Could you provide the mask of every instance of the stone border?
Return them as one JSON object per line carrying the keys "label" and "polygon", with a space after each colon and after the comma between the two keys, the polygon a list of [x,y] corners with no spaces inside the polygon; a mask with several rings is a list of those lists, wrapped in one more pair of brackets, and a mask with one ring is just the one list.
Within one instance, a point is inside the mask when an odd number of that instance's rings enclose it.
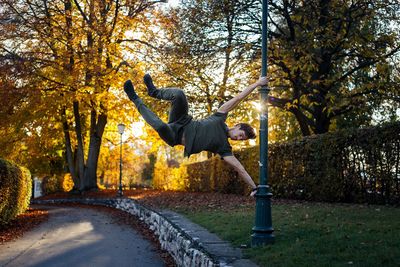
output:
{"label": "stone border", "polygon": [[136,202],[135,200],[126,198],[119,198],[117,199],[71,199],[33,200],[33,204],[51,204],[74,203],[78,203],[92,205],[101,205],[119,209],[138,217],[142,221],[153,231],[158,238],[162,249],[166,250],[174,259],[178,266],[208,267],[229,266],[226,262],[222,262],[205,250],[203,246],[196,240],[189,235],[182,229],[170,220],[158,212],[144,207]]}

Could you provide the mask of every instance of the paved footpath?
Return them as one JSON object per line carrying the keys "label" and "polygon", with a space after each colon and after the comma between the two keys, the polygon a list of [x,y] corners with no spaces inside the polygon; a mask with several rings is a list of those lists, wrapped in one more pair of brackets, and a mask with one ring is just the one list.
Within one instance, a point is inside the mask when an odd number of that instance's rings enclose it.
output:
{"label": "paved footpath", "polygon": [[14,267],[31,266],[44,267],[55,266],[60,267],[64,266],[73,267],[79,266],[92,267],[114,266],[119,267],[131,266],[146,267],[164,266],[164,262],[155,250],[152,244],[129,226],[113,223],[113,219],[105,213],[92,209],[49,206],[45,206],[49,211],[49,220],[31,231],[26,233],[19,239],[0,245],[0,266]]}

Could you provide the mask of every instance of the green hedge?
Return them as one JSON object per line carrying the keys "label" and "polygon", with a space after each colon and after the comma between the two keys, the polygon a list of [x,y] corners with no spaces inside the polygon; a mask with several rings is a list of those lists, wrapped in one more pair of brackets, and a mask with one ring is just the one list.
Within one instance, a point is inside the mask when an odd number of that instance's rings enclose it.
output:
{"label": "green hedge", "polygon": [[[247,187],[243,180],[238,179],[236,172],[226,164],[218,157],[215,157],[211,159],[206,161],[186,165],[188,175],[186,187],[188,191],[215,191],[223,193],[230,193],[243,194],[248,192]],[[251,176],[251,168],[248,168],[247,164],[243,162],[243,163],[249,171]]]}
{"label": "green hedge", "polygon": [[42,182],[41,185],[43,194],[46,195],[61,192],[68,192],[72,190],[74,184],[71,175],[68,173],[63,175],[59,175],[45,176],[46,177],[42,178]]}
{"label": "green hedge", "polygon": [[0,225],[6,224],[13,219],[18,215],[26,211],[29,206],[31,196],[32,192],[32,182],[31,175],[28,169],[21,167],[9,161],[0,158]]}
{"label": "green hedge", "polygon": [[42,180],[42,185],[41,183],[43,195],[46,195],[54,193],[62,192],[62,179],[61,177],[57,175],[52,175],[54,176],[45,176]]}
{"label": "green hedge", "polygon": [[[269,144],[269,182],[274,196],[307,200],[338,202],[398,203],[400,199],[400,122],[397,122],[376,127],[361,129],[341,131],[307,137],[293,142]],[[213,158],[207,161],[186,165],[188,175],[186,185],[188,191],[216,191],[230,193],[248,194],[250,189],[238,178],[236,173],[218,158]],[[259,147],[253,147],[235,153],[251,176],[258,182],[259,169],[258,165],[259,155]]]}

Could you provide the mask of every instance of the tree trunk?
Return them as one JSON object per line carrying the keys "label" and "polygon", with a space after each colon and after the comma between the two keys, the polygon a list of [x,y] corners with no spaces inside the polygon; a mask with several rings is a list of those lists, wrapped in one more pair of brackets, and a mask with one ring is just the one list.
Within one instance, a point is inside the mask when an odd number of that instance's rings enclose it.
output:
{"label": "tree trunk", "polygon": [[79,190],[84,191],[86,182],[84,178],[85,169],[84,160],[84,150],[82,133],[80,116],[79,109],[79,102],[74,100],[73,105],[75,121],[75,126],[76,136],[78,143],[76,158],[78,172],[79,182],[80,180],[79,185],[80,185]]}
{"label": "tree trunk", "polygon": [[77,175],[76,174],[75,166],[73,154],[71,146],[71,142],[68,122],[66,116],[66,109],[65,106],[62,110],[61,118],[62,117],[63,128],[65,140],[66,151],[66,155],[68,170],[73,180],[74,184],[73,190],[78,190],[79,188],[79,182],[80,182]]}
{"label": "tree trunk", "polygon": [[226,21],[226,27],[228,32],[227,41],[227,45],[225,49],[225,58],[224,63],[223,78],[218,95],[219,101],[223,100],[227,89],[227,82],[230,75],[231,61],[231,54],[233,50],[232,44],[233,40],[233,27],[232,16],[230,8],[227,8],[225,16]]}
{"label": "tree trunk", "polygon": [[[66,107],[64,106],[62,110],[62,120],[63,126],[66,145],[66,156],[68,168],[70,174],[73,180],[74,184],[73,190],[80,190],[81,176],[78,175],[76,162],[74,158],[74,153],[72,152],[68,121],[66,117]],[[64,3],[65,18],[66,24],[66,28],[65,33],[67,37],[67,51],[68,55],[64,64],[64,69],[68,75],[73,75],[74,59],[74,55],[72,45],[73,39],[71,31],[72,25],[72,13],[71,15],[72,5],[71,0],[65,0]]]}
{"label": "tree trunk", "polygon": [[314,108],[314,113],[313,115],[315,119],[315,127],[313,127],[313,130],[315,134],[321,134],[326,133],[329,131],[329,127],[331,123],[331,119],[327,117],[327,113],[322,110],[327,109],[327,107],[324,100],[320,100],[321,105]]}
{"label": "tree trunk", "polygon": [[307,122],[307,120],[305,116],[300,110],[296,109],[291,109],[290,111],[295,115],[296,119],[298,122],[303,136],[307,136],[311,135],[310,128]]}
{"label": "tree trunk", "polygon": [[107,120],[107,116],[104,114],[100,114],[96,123],[97,113],[92,109],[91,116],[91,130],[88,156],[87,161],[87,168],[85,172],[85,190],[98,189],[97,182],[97,170],[98,160],[100,152],[102,137]]}
{"label": "tree trunk", "polygon": [[329,130],[330,123],[331,123],[329,119],[325,118],[327,119],[320,118],[322,119],[317,119],[315,125],[316,123],[314,133],[316,134],[320,134],[327,133]]}

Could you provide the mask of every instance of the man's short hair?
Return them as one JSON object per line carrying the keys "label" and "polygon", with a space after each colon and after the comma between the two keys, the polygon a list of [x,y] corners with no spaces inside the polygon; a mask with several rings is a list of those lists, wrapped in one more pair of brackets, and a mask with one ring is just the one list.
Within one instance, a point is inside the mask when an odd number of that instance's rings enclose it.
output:
{"label": "man's short hair", "polygon": [[246,123],[239,123],[234,126],[239,126],[239,129],[244,131],[247,137],[247,138],[251,139],[255,139],[256,138],[256,134],[254,128],[248,124]]}

